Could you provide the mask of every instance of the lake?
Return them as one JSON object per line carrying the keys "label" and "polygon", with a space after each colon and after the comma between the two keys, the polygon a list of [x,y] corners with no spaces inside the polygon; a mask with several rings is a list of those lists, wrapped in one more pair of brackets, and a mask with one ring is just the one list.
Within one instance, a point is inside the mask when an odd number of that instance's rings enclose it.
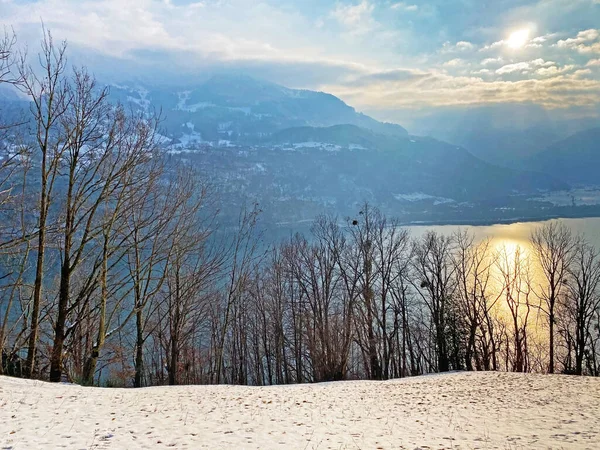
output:
{"label": "lake", "polygon": [[[483,239],[490,238],[493,242],[495,247],[499,247],[504,244],[510,247],[521,245],[527,247],[529,244],[529,239],[533,230],[543,225],[544,222],[519,222],[510,224],[500,224],[480,226],[476,225],[442,225],[410,226],[406,227],[414,238],[422,235],[427,231],[434,231],[445,234],[451,234],[459,230],[467,230],[475,235],[476,239]],[[574,235],[578,235],[583,234],[590,243],[600,248],[600,218],[580,218],[576,219],[554,219],[563,223],[571,229]]]}

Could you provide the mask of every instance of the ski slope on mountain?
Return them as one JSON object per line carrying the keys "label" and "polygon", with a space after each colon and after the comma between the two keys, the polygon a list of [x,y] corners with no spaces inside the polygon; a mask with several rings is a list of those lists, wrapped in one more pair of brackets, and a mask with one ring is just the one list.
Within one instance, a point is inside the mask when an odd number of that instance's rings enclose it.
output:
{"label": "ski slope on mountain", "polygon": [[81,449],[104,448],[317,449],[407,449],[446,448],[477,449],[600,448],[600,379],[574,377],[493,373],[456,373],[382,382],[347,382],[273,387],[189,386],[130,389],[89,388],[0,377],[0,449],[66,448]]}

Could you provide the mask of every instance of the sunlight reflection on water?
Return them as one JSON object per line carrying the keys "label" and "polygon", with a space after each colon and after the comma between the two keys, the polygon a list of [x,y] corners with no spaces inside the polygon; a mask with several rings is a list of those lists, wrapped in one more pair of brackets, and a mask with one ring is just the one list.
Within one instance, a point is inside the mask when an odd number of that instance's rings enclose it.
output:
{"label": "sunlight reflection on water", "polygon": [[[529,298],[522,293],[519,298],[518,315],[520,322],[529,311],[527,326],[528,334],[531,339],[531,344],[544,346],[547,341],[547,318],[539,309],[543,304],[539,298],[544,285],[543,276],[540,270],[529,240],[532,233],[536,228],[542,226],[544,222],[529,222],[527,223],[499,224],[488,226],[455,226],[451,225],[437,226],[417,226],[409,227],[412,237],[418,238],[428,231],[434,231],[446,235],[466,230],[475,236],[476,242],[486,239],[490,240],[490,253],[496,258],[496,263],[491,266],[489,285],[488,301],[494,304],[493,313],[510,327],[511,319],[511,313],[503,282],[502,266],[514,271],[516,257],[526,265],[529,259],[530,277],[530,286],[521,285],[522,291],[528,291]],[[589,243],[600,249],[600,218],[584,218],[580,219],[557,219],[570,228],[574,236],[583,235]]]}

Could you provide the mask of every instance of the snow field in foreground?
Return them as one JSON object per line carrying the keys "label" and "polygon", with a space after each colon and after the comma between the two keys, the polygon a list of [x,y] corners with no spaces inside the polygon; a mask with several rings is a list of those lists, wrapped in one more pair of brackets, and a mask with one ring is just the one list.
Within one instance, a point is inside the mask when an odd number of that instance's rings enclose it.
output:
{"label": "snow field in foreground", "polygon": [[0,449],[66,448],[73,449],[201,448],[218,449],[423,449],[458,448],[471,449],[600,448],[600,379],[546,375],[494,373],[456,373],[382,382],[342,382],[321,384],[267,387],[211,386],[189,386],[125,389],[90,388],[0,377]]}

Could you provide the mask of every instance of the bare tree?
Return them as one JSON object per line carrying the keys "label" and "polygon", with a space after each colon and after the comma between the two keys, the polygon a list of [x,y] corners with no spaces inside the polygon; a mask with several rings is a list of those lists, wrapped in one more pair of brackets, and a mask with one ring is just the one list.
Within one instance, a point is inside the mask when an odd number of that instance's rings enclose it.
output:
{"label": "bare tree", "polygon": [[3,34],[0,40],[0,84],[18,84],[20,80],[18,74],[15,74],[14,69],[17,62],[17,56],[15,50],[17,42],[16,34],[12,31],[10,32],[5,28]]}
{"label": "bare tree", "polygon": [[591,351],[591,344],[590,340],[593,320],[600,308],[600,255],[598,251],[581,238],[574,249],[573,259],[568,270],[569,274],[565,281],[567,289],[565,306],[567,317],[574,327],[574,336],[568,331],[567,341],[572,345],[575,355],[574,367],[567,367],[567,370],[571,370],[577,375],[582,375],[584,368],[584,360],[587,352]]}
{"label": "bare tree", "polygon": [[354,302],[358,298],[359,291],[356,284],[349,289],[340,267],[341,256],[346,250],[346,243],[341,232],[334,219],[324,217],[320,217],[312,227],[313,242],[298,235],[283,250],[287,269],[293,280],[292,285],[298,290],[290,289],[291,298],[293,337],[297,381],[309,380],[316,381],[325,381],[340,380],[346,378],[348,371],[348,364],[353,336],[353,324]]}
{"label": "bare tree", "polygon": [[[94,322],[96,326],[96,337],[83,366],[82,381],[87,384],[92,384],[97,362],[106,340],[125,327],[133,316],[133,313],[120,317],[126,308],[125,302],[132,292],[132,281],[122,266],[129,253],[131,240],[128,227],[131,217],[148,201],[160,201],[155,194],[163,172],[163,161],[156,149],[155,134],[157,121],[133,115],[124,119],[123,134],[118,143],[120,155],[114,158],[113,163],[121,166],[114,180],[114,184],[104,201],[98,218],[99,230],[97,238],[97,251],[92,268],[87,275],[91,286],[97,285],[97,302],[92,308],[98,313]],[[162,224],[167,220],[161,218],[155,225],[155,231],[160,231]],[[113,327],[112,323],[118,316],[120,320],[118,327]],[[107,309],[112,298],[111,312]]]}
{"label": "bare tree", "polygon": [[113,209],[119,204],[109,200],[118,193],[141,181],[132,182],[128,174],[139,173],[135,168],[152,158],[154,150],[154,128],[142,119],[131,120],[120,107],[113,107],[107,100],[108,89],[97,87],[95,80],[84,70],[75,70],[68,86],[71,97],[69,106],[61,118],[60,131],[65,142],[61,168],[65,172],[66,196],[60,206],[63,219],[61,226],[61,257],[60,280],[56,321],[54,325],[54,338],[50,372],[50,381],[59,381],[62,373],[63,348],[65,340],[78,322],[79,317],[71,315],[88,301],[90,293],[94,286],[94,277],[88,277],[89,282],[76,292],[72,290],[71,282],[75,273],[96,245],[104,240],[103,248],[97,261],[101,277],[106,275],[105,267],[108,257],[108,240],[120,207],[105,219],[103,212],[106,208]]}
{"label": "bare tree", "polygon": [[541,270],[541,274],[544,279],[544,284],[539,286],[539,296],[543,302],[541,310],[548,318],[549,332],[549,356],[548,373],[555,373],[555,341],[556,307],[564,288],[564,283],[568,274],[568,269],[572,261],[575,242],[570,230],[563,223],[556,221],[550,221],[534,231],[530,239],[533,250],[536,256]]}
{"label": "bare tree", "polygon": [[[223,258],[221,253],[207,242],[210,235],[210,227],[199,219],[199,209],[203,206],[204,199],[194,200],[192,204],[188,204],[182,219],[176,224],[172,238],[172,252],[168,262],[166,282],[164,287],[166,296],[164,316],[166,316],[166,327],[162,329],[168,364],[169,385],[175,385],[180,383],[180,365],[182,350],[187,346],[191,345],[190,338],[194,336],[196,330],[207,311],[208,298],[212,292],[213,285],[222,268]],[[189,193],[197,193],[195,186],[191,185]],[[158,314],[162,314],[159,307]]]}
{"label": "bare tree", "polygon": [[33,122],[36,154],[39,158],[39,185],[37,205],[38,220],[37,227],[37,256],[33,294],[30,318],[30,329],[26,369],[27,376],[32,376],[35,369],[35,361],[39,330],[40,311],[42,304],[43,286],[50,207],[52,203],[54,189],[63,153],[66,149],[66,138],[58,133],[57,128],[71,101],[71,95],[65,75],[67,62],[65,54],[66,43],[55,45],[51,34],[44,29],[44,36],[39,57],[40,73],[26,63],[26,54],[21,55],[18,65],[19,76],[23,80],[19,87],[31,101],[31,110]]}
{"label": "bare tree", "polygon": [[351,233],[355,250],[355,259],[358,264],[353,270],[358,278],[360,289],[360,302],[356,304],[356,319],[360,321],[357,340],[364,353],[365,365],[370,379],[382,379],[382,364],[378,352],[377,343],[382,340],[378,333],[376,321],[378,310],[375,297],[376,269],[374,268],[376,253],[374,239],[377,228],[375,221],[379,218],[377,213],[366,203],[359,214],[359,219],[352,221]]}
{"label": "bare tree", "polygon": [[357,219],[351,221],[349,244],[353,249],[344,261],[344,274],[352,273],[359,286],[359,298],[355,303],[355,320],[357,327],[357,342],[363,351],[369,378],[376,379],[389,379],[393,370],[397,373],[400,365],[397,360],[399,349],[397,344],[402,325],[400,317],[402,309],[398,308],[397,295],[403,290],[398,288],[404,281],[408,271],[410,251],[410,242],[407,231],[401,228],[396,220],[390,220],[378,210],[365,203]]}
{"label": "bare tree", "polygon": [[[475,237],[464,230],[455,233],[456,250],[453,256],[457,286],[456,292],[457,296],[459,313],[466,322],[466,329],[465,362],[467,370],[473,370],[474,366],[480,370],[485,366],[478,348],[477,343],[485,342],[485,334],[481,331],[486,330],[485,321],[491,309],[495,306],[497,299],[493,297],[490,291],[491,270],[495,261],[490,249],[491,244],[489,239],[484,240],[479,243],[475,243]],[[482,352],[488,358],[490,352],[495,349],[484,348]]]}
{"label": "bare tree", "polygon": [[228,261],[225,263],[227,268],[227,285],[224,301],[224,314],[218,329],[215,352],[216,356],[214,372],[214,381],[220,385],[223,371],[224,350],[233,309],[240,300],[248,287],[256,266],[267,253],[261,254],[258,249],[260,241],[260,235],[257,230],[257,221],[260,211],[257,204],[250,210],[243,208],[240,213],[237,228],[234,233],[231,245],[223,254],[227,256]]}
{"label": "bare tree", "polygon": [[[146,189],[133,201],[124,229],[127,252],[127,271],[131,281],[133,299],[131,313],[135,318],[135,368],[134,387],[144,386],[144,346],[149,336],[156,336],[157,343],[164,342],[163,332],[168,325],[175,331],[170,347],[176,350],[173,357],[177,360],[179,345],[177,339],[183,322],[181,309],[184,302],[197,300],[194,289],[204,288],[205,278],[198,279],[198,284],[194,284],[194,276],[189,274],[190,268],[205,270],[204,274],[208,273],[206,254],[200,251],[206,249],[206,240],[209,235],[209,224],[200,215],[207,202],[207,189],[198,181],[196,172],[184,166],[169,167],[166,185],[157,178],[155,184],[146,184]],[[164,311],[164,302],[169,303],[180,312],[167,310],[165,317],[175,314],[166,325],[157,314]],[[183,290],[181,277],[185,273],[185,289],[189,291],[189,299],[176,294]],[[165,284],[169,282],[167,290],[165,295]]]}
{"label": "bare tree", "polygon": [[450,338],[449,333],[450,317],[453,305],[455,287],[454,266],[452,262],[453,241],[451,237],[438,234],[434,232],[427,232],[422,238],[414,242],[414,257],[412,263],[413,278],[411,282],[426,306],[431,316],[435,341],[435,353],[437,361],[437,371],[446,372],[450,369]]}
{"label": "bare tree", "polygon": [[528,324],[531,311],[533,306],[531,302],[532,288],[531,289],[532,277],[529,258],[525,257],[522,247],[518,246],[512,251],[504,247],[499,253],[497,259],[497,266],[500,277],[501,287],[501,294],[510,313],[510,322],[512,327],[513,351],[511,356],[509,352],[510,346],[508,342],[506,347],[507,359],[512,361],[511,370],[515,372],[529,372],[528,343]]}
{"label": "bare tree", "polygon": [[[29,247],[27,237],[29,231],[26,227],[26,207],[27,173],[31,166],[31,162],[26,147],[21,145],[10,145],[7,141],[18,124],[12,121],[2,122],[0,124],[0,257],[5,263],[0,275],[0,311],[4,314],[0,318],[0,356],[4,361],[6,340],[15,297],[20,291],[19,287],[22,283],[25,272]],[[15,49],[16,43],[16,35],[5,30],[3,36],[0,40],[0,85],[18,85],[20,81],[14,74],[14,70],[17,60]],[[0,362],[0,374],[4,373],[4,364]]]}

